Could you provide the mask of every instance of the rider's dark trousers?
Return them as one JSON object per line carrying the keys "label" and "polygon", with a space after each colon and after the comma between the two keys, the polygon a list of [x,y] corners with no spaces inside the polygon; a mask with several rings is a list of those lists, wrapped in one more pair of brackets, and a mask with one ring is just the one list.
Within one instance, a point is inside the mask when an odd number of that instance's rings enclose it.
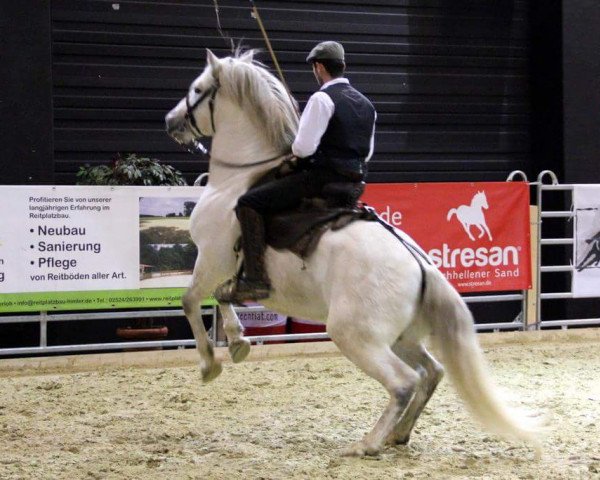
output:
{"label": "rider's dark trousers", "polygon": [[238,207],[248,207],[263,215],[281,212],[299,206],[303,198],[312,198],[320,195],[325,185],[330,183],[345,182],[349,181],[348,177],[328,169],[314,168],[309,170],[297,172],[276,180],[270,181],[265,184],[251,189],[238,199]]}

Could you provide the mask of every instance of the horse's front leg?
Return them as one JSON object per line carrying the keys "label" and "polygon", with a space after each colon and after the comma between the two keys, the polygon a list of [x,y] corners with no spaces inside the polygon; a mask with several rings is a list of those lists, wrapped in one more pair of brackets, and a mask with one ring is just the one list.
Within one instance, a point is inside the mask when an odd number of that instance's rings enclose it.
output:
{"label": "horse's front leg", "polygon": [[219,306],[223,320],[223,326],[228,342],[228,348],[233,362],[238,363],[244,360],[250,352],[250,341],[243,337],[243,327],[232,304],[220,304]]}
{"label": "horse's front leg", "polygon": [[182,297],[182,303],[184,311],[192,330],[196,343],[196,347],[200,355],[200,363],[202,379],[205,383],[210,381],[217,377],[222,371],[222,367],[220,361],[215,358],[214,350],[203,323],[201,311],[201,300],[206,297],[206,292],[202,287],[203,284],[198,275],[202,271],[199,267],[199,261],[197,260],[191,285]]}

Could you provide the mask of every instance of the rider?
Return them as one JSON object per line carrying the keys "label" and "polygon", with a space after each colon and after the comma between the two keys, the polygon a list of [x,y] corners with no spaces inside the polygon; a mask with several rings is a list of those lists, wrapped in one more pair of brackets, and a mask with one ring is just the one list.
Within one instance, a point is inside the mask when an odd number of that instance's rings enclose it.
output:
{"label": "rider", "polygon": [[326,41],[315,46],[306,59],[312,66],[313,73],[321,88],[310,97],[300,119],[298,132],[292,147],[292,152],[297,158],[295,171],[291,174],[251,189],[238,200],[236,212],[242,231],[242,249],[244,253],[244,275],[227,281],[219,287],[215,293],[217,300],[224,303],[239,303],[267,298],[272,287],[264,266],[265,230],[262,215],[276,213],[297,207],[304,198],[318,197],[326,184],[362,181],[366,174],[366,164],[373,154],[376,113],[371,101],[350,85],[348,80],[343,77],[345,66],[343,46],[338,42]]}

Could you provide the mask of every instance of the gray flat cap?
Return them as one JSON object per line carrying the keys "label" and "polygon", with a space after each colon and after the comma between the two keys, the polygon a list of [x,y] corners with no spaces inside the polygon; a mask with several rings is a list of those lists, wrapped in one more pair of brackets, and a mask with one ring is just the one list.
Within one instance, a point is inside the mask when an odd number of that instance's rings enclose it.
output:
{"label": "gray flat cap", "polygon": [[334,41],[326,41],[318,44],[313,48],[307,57],[306,61],[311,62],[317,60],[327,60],[325,59],[344,61],[344,50],[343,46],[339,43]]}

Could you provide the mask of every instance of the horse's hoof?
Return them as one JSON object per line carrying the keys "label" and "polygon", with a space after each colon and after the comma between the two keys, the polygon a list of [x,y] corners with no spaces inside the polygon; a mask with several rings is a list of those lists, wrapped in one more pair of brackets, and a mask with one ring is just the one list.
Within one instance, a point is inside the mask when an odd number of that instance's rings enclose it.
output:
{"label": "horse's hoof", "polygon": [[248,355],[250,351],[251,346],[251,342],[244,338],[242,338],[231,343],[228,347],[231,358],[234,363],[239,363],[243,361]]}
{"label": "horse's hoof", "polygon": [[207,383],[213,380],[221,374],[222,370],[222,366],[220,362],[214,361],[209,368],[202,368],[201,371],[202,379],[203,383]]}
{"label": "horse's hoof", "polygon": [[342,456],[349,457],[354,457],[375,456],[380,453],[380,449],[378,448],[366,445],[362,442],[358,442],[342,450]]}
{"label": "horse's hoof", "polygon": [[402,445],[406,445],[409,443],[410,439],[410,433],[409,435],[395,436],[390,436],[387,441],[388,444],[394,446]]}
{"label": "horse's hoof", "polygon": [[354,444],[349,447],[344,448],[340,454],[344,457],[361,457],[365,455],[365,451],[362,445],[363,444]]}
{"label": "horse's hoof", "polygon": [[409,444],[410,438],[408,437],[404,437],[400,439],[393,439],[388,442],[390,445],[395,446],[404,446]]}

